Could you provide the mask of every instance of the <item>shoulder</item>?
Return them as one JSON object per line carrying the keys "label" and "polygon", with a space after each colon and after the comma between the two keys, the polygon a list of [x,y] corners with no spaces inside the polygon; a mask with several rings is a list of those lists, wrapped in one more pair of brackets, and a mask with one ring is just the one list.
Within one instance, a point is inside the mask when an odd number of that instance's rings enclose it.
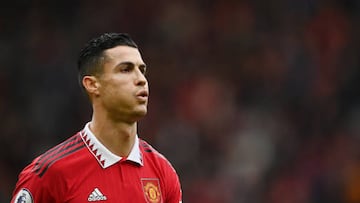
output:
{"label": "shoulder", "polygon": [[165,192],[165,196],[166,202],[181,202],[182,196],[181,188],[179,178],[176,171],[172,165],[165,156],[160,153],[144,140],[140,140],[140,148],[143,154],[144,159],[145,163],[144,164],[154,165],[159,171],[162,177],[163,183],[163,187]]}
{"label": "shoulder", "polygon": [[176,172],[174,168],[170,162],[166,157],[145,141],[141,139],[140,139],[139,143],[140,145],[140,149],[146,161],[150,161],[154,164],[163,169],[169,171],[173,172],[177,173]]}
{"label": "shoulder", "polygon": [[168,161],[164,155],[159,152],[153,147],[148,143],[145,141],[141,139],[140,138],[139,143],[141,152],[145,155],[143,156],[149,157],[156,160],[165,161],[169,162]]}
{"label": "shoulder", "polygon": [[141,151],[146,153],[147,154],[154,156],[157,158],[165,159],[166,160],[165,156],[163,155],[159,152],[147,142],[145,140],[139,139],[139,143]]}
{"label": "shoulder", "polygon": [[31,172],[36,175],[40,177],[42,177],[54,164],[59,162],[63,162],[67,160],[66,158],[79,152],[79,150],[83,149],[85,146],[79,133],[78,133],[57,145],[53,147],[44,153],[39,156],[33,161],[32,166]]}
{"label": "shoulder", "polygon": [[69,168],[68,173],[72,172],[70,167],[66,164],[74,158],[67,158],[70,157],[77,157],[80,150],[84,148],[84,144],[81,137],[77,134],[50,149],[33,160],[32,163],[25,167],[20,174],[13,193],[13,200],[16,202],[23,200],[27,196],[29,200],[36,199],[40,202],[54,202],[54,198],[63,198],[58,195],[65,191],[66,186],[63,182],[67,179],[63,177],[63,168]]}

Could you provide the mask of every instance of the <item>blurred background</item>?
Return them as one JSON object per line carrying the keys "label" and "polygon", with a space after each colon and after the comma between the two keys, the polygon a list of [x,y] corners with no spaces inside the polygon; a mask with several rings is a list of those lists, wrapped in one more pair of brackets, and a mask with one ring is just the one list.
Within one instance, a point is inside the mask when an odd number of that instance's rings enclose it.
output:
{"label": "blurred background", "polygon": [[22,0],[3,3],[0,9],[0,183],[0,202],[8,202],[20,171],[36,156],[82,129],[85,123],[90,120],[91,110],[89,103],[78,85],[76,61],[80,48],[90,39],[104,32],[128,32],[139,45],[145,61],[149,67],[147,75],[150,83],[149,113],[139,124],[139,135],[163,153],[173,164],[181,179],[184,202],[223,203],[310,203],[314,202],[351,203],[360,202],[360,96],[358,88],[360,84],[360,1],[356,0],[240,0],[226,1],[222,0],[124,1],[93,1],[81,0],[45,2],[37,0]]}

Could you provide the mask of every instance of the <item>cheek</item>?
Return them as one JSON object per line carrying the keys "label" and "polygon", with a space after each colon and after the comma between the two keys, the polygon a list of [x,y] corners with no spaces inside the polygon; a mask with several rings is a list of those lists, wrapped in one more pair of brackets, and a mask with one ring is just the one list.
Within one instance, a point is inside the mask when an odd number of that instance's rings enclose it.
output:
{"label": "cheek", "polygon": [[118,91],[124,89],[125,85],[126,87],[126,82],[122,80],[115,77],[109,77],[108,79],[103,82],[102,87],[103,91]]}
{"label": "cheek", "polygon": [[108,98],[109,99],[123,100],[127,100],[130,98],[131,94],[130,87],[126,83],[122,83],[118,82],[119,83],[114,83],[108,86],[106,90]]}
{"label": "cheek", "polygon": [[104,80],[102,86],[101,90],[104,96],[104,97],[108,97],[106,99],[110,99],[120,98],[126,100],[126,97],[130,97],[132,93],[132,89],[133,87],[130,81],[127,79],[120,76],[113,76],[108,78],[106,79],[108,80]]}

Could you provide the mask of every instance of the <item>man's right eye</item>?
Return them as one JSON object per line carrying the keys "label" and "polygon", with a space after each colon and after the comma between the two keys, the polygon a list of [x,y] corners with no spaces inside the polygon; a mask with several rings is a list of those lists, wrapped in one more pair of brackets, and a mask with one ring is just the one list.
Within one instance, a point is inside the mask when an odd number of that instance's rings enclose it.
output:
{"label": "man's right eye", "polygon": [[121,67],[120,71],[124,73],[130,72],[131,70],[132,69],[128,66],[124,67]]}

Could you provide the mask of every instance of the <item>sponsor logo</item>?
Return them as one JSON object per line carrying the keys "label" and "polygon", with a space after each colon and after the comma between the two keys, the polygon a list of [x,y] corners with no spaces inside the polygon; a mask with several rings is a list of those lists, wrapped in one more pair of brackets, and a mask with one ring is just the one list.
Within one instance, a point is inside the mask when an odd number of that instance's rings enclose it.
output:
{"label": "sponsor logo", "polygon": [[162,201],[161,192],[160,188],[159,179],[155,178],[142,178],[141,181],[143,188],[145,198],[148,203],[161,203]]}
{"label": "sponsor logo", "polygon": [[89,203],[90,202],[99,201],[103,201],[107,200],[107,197],[101,193],[99,189],[97,188],[95,188],[91,193],[88,198]]}
{"label": "sponsor logo", "polygon": [[22,188],[17,194],[15,198],[14,203],[33,203],[33,200],[32,195],[28,189],[24,188]]}

